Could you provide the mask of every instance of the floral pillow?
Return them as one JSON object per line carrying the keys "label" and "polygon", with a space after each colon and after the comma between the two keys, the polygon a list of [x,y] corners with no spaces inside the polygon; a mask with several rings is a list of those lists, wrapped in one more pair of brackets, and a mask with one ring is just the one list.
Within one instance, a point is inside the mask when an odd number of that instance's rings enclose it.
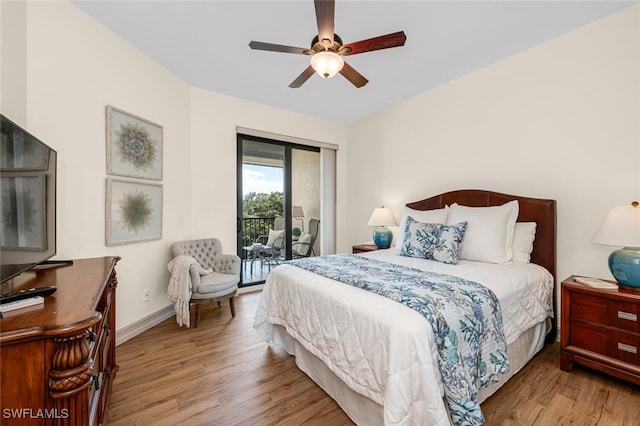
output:
{"label": "floral pillow", "polygon": [[406,220],[403,243],[400,254],[404,256],[424,258],[450,264],[457,264],[462,244],[463,237],[467,227],[467,222],[464,222],[452,225],[445,225],[419,222],[409,216]]}

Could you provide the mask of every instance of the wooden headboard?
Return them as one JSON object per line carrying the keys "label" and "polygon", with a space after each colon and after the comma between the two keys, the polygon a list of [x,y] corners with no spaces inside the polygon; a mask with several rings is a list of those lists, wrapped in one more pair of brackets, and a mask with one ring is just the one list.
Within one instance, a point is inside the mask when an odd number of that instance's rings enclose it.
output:
{"label": "wooden headboard", "polygon": [[497,206],[516,199],[519,204],[518,222],[536,222],[537,226],[533,250],[530,262],[543,266],[556,278],[556,200],[541,199],[517,196],[482,190],[459,190],[445,193],[422,200],[406,204],[407,207],[417,210],[428,210],[441,208],[456,203],[467,206],[479,207]]}
{"label": "wooden headboard", "polygon": [[[556,279],[556,200],[541,199],[517,196],[482,190],[457,190],[438,195],[419,201],[405,204],[407,207],[417,210],[427,210],[443,208],[454,203],[467,206],[479,207],[497,206],[516,199],[519,204],[518,222],[536,222],[537,225],[533,251],[531,257],[531,262],[545,267],[554,277],[554,312],[556,304],[556,293],[555,289]],[[553,320],[553,327],[547,337],[547,341],[555,340],[557,314]]]}

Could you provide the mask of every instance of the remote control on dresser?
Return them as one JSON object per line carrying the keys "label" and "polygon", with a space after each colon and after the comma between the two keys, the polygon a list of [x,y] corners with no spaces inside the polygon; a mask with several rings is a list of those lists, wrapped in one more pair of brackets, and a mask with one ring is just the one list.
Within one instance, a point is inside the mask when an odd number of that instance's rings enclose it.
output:
{"label": "remote control on dresser", "polygon": [[0,304],[3,304],[19,300],[30,298],[36,296],[46,297],[52,294],[57,290],[57,286],[44,286],[42,287],[38,287],[27,289],[21,290],[14,292],[0,295]]}

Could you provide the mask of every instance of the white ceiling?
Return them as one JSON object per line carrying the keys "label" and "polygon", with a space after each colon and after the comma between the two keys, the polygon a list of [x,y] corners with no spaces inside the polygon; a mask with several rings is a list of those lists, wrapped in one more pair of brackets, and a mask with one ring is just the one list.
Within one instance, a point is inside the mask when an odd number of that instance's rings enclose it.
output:
{"label": "white ceiling", "polygon": [[426,1],[383,1],[337,0],[335,8],[335,32],[347,43],[403,30],[408,38],[405,46],[345,57],[346,61],[370,81],[359,90],[341,76],[325,80],[314,74],[299,90],[287,87],[309,64],[309,56],[251,50],[247,44],[253,40],[307,48],[317,32],[313,0],[269,1],[223,1],[219,0],[173,1],[74,0],[74,4],[146,54],[193,86],[339,122],[350,122],[394,104],[632,5],[639,1]]}

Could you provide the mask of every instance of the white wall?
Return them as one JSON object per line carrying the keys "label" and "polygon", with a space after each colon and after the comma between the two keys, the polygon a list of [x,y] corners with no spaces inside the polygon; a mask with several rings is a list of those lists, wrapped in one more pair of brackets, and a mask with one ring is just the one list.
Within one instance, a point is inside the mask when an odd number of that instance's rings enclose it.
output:
{"label": "white wall", "polygon": [[26,4],[22,2],[2,2],[0,8],[0,110],[6,115],[14,118],[13,122],[20,122],[25,119],[26,111],[26,30]]}
{"label": "white wall", "polygon": [[636,6],[492,65],[352,124],[348,128],[349,152],[346,160],[349,166],[346,177],[349,186],[347,210],[351,212],[339,237],[342,251],[357,242],[371,239],[371,230],[365,226],[373,208],[382,204],[393,208],[399,218],[401,205],[449,190],[473,188],[558,200],[558,279],[577,273],[610,278],[606,258],[613,248],[594,244],[590,240],[610,207],[640,199],[640,6]]}
{"label": "white wall", "polygon": [[[225,250],[235,252],[236,204],[236,125],[338,144],[344,143],[344,126],[266,106],[193,88],[121,39],[68,2],[2,2],[2,112],[58,151],[58,173],[57,260],[114,255],[123,257],[118,266],[117,329],[128,326],[170,305],[166,291],[169,274],[166,266],[170,259],[169,245],[174,241],[196,237],[215,236],[221,239]],[[105,246],[105,184],[106,178],[105,109],[108,104],[163,125],[163,234],[161,240],[110,247]],[[143,292],[146,288],[151,291],[151,302],[143,303]]]}

